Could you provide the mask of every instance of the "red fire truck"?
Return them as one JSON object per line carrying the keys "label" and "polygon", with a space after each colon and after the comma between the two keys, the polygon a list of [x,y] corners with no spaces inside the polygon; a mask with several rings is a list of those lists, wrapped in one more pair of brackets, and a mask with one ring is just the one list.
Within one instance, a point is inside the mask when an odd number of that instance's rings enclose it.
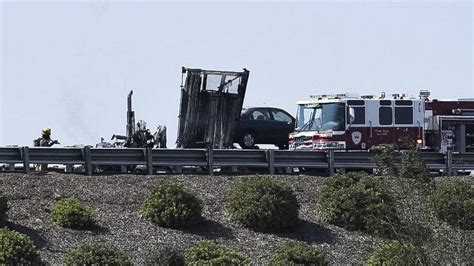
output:
{"label": "red fire truck", "polygon": [[403,94],[394,94],[390,97],[385,97],[384,92],[380,97],[370,96],[360,96],[353,94],[339,94],[315,95],[306,100],[299,101],[296,119],[295,130],[289,137],[289,148],[293,150],[325,150],[332,149],[349,151],[354,150],[369,150],[374,146],[380,144],[395,144],[401,149],[416,143],[417,147],[428,150],[443,152],[450,150],[461,152],[474,152],[474,99],[440,100],[429,99],[429,91],[420,91],[419,98],[409,97]]}

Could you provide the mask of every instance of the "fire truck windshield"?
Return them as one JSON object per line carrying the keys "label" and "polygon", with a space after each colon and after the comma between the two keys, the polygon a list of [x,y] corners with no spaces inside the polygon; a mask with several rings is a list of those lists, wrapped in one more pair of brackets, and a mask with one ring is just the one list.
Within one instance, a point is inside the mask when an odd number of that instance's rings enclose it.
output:
{"label": "fire truck windshield", "polygon": [[338,131],[345,130],[345,103],[323,103],[325,104],[311,105],[299,105],[298,108],[296,123],[296,131],[325,131],[329,130]]}

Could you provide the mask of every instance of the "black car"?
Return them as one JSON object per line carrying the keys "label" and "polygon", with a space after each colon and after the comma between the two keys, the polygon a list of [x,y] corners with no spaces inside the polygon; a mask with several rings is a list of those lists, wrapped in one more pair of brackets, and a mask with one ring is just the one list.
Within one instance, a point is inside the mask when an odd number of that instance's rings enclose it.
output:
{"label": "black car", "polygon": [[253,107],[243,109],[240,120],[235,142],[239,143],[242,148],[247,149],[254,148],[256,144],[273,144],[277,146],[281,149],[288,149],[288,139],[289,133],[294,132],[295,118],[282,109],[270,107]]}

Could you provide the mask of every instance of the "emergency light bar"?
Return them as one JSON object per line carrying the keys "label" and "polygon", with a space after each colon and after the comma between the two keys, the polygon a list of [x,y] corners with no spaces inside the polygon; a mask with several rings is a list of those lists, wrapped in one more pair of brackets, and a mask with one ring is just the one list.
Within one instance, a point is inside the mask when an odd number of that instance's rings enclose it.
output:
{"label": "emergency light bar", "polygon": [[397,94],[392,94],[393,99],[403,99],[408,96],[404,93],[395,93]]}
{"label": "emergency light bar", "polygon": [[328,94],[314,95],[310,95],[310,98],[313,99],[334,99],[353,98],[358,98],[359,96],[358,94],[350,93],[338,93],[334,94]]}

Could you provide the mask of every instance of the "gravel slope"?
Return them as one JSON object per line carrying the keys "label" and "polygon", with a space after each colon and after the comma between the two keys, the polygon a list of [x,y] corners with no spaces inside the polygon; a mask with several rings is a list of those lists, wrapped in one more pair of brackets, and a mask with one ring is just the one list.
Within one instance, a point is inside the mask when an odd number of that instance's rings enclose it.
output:
{"label": "gravel slope", "polygon": [[[316,196],[323,182],[324,177],[308,176],[278,176],[293,188],[301,205],[300,214],[301,222],[294,231],[280,234],[253,232],[231,222],[226,218],[224,211],[225,197],[233,184],[242,177],[236,176],[153,176],[135,175],[91,176],[54,173],[25,175],[17,173],[0,173],[0,190],[9,197],[9,214],[10,227],[30,235],[39,247],[42,259],[50,264],[60,264],[65,254],[82,243],[98,240],[105,241],[120,248],[137,264],[142,264],[164,246],[173,246],[184,250],[200,239],[211,239],[217,242],[242,251],[251,257],[253,263],[264,263],[286,239],[297,239],[316,245],[324,246],[328,249],[331,262],[341,264],[363,263],[370,254],[370,248],[380,243],[380,239],[358,232],[350,232],[338,227],[322,223],[317,217]],[[158,227],[140,218],[138,209],[154,184],[166,179],[180,179],[203,200],[205,222],[199,228],[183,231]],[[97,215],[99,227],[91,231],[80,231],[62,228],[52,223],[50,213],[55,202],[59,199],[70,196],[77,197],[92,207]]]}

